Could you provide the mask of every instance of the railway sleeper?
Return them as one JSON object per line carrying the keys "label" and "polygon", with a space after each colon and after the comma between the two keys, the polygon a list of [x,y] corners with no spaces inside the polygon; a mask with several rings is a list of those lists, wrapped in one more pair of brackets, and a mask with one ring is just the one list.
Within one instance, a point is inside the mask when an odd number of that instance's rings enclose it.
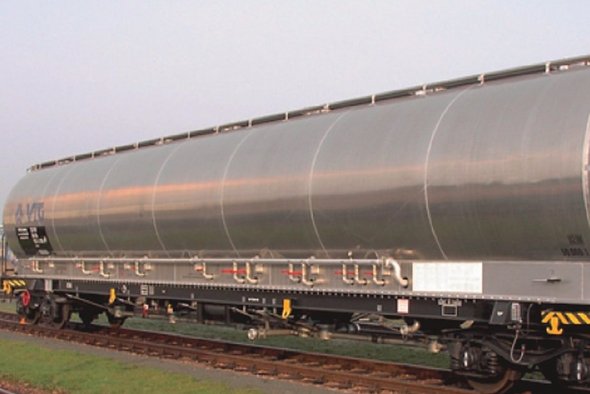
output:
{"label": "railway sleeper", "polygon": [[[464,378],[477,390],[486,393],[506,391],[516,383],[526,371],[541,371],[547,379],[560,386],[588,386],[590,379],[590,336],[585,335],[582,327],[571,325],[563,328],[565,334],[560,336],[546,335],[550,328],[529,316],[542,315],[547,306],[535,304],[523,305],[517,308],[505,302],[484,302],[469,304],[468,314],[459,316],[454,320],[437,318],[436,313],[440,311],[440,303],[435,300],[416,300],[418,313],[407,316],[372,312],[354,313],[341,309],[319,311],[302,307],[307,300],[293,298],[287,303],[270,306],[263,306],[222,299],[211,300],[178,296],[158,297],[145,296],[121,286],[116,291],[112,288],[99,290],[69,291],[58,284],[52,291],[44,290],[42,281],[32,281],[26,289],[16,291],[18,313],[29,324],[41,323],[59,329],[67,323],[72,313],[77,313],[88,328],[100,314],[105,314],[112,327],[119,328],[128,317],[143,315],[147,304],[151,316],[188,318],[193,321],[231,324],[246,328],[249,338],[254,340],[275,335],[292,335],[330,339],[353,339],[385,344],[397,344],[421,346],[435,352],[447,350],[451,358],[451,367],[455,374]],[[329,302],[325,296],[317,295],[318,302]],[[512,312],[511,308],[520,313],[497,313],[501,311]],[[357,301],[368,303],[373,302],[366,298]],[[350,310],[359,310],[358,305],[352,305]]]}

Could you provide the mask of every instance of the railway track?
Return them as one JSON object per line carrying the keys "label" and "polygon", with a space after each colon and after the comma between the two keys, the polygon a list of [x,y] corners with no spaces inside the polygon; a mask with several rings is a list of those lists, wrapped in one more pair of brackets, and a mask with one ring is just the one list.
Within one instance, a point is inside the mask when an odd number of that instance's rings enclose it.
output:
{"label": "railway track", "polygon": [[[127,329],[113,329],[103,326],[92,326],[84,331],[82,324],[70,323],[67,329],[59,330],[39,325],[19,325],[17,315],[8,313],[0,313],[0,328],[13,331],[76,342],[89,345],[109,348],[157,357],[195,361],[215,367],[282,379],[295,380],[341,390],[357,392],[385,392],[414,394],[431,393],[474,393],[469,389],[465,388],[449,370],[439,369],[362,359],[274,348],[153,332]],[[517,393],[530,393],[555,392],[555,388],[543,382],[533,381],[524,381],[515,389]]]}

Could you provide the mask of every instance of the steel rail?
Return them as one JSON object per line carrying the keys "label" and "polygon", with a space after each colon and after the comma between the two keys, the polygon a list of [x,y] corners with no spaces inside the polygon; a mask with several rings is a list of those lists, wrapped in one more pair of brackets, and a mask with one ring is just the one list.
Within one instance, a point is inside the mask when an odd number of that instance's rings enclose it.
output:
{"label": "steel rail", "polygon": [[271,375],[278,378],[294,380],[323,385],[339,389],[357,389],[365,391],[375,391],[388,390],[409,393],[472,393],[473,391],[450,385],[458,383],[450,371],[392,363],[266,347],[127,329],[114,330],[107,327],[93,326],[91,332],[80,331],[82,325],[70,323],[70,329],[60,330],[38,325],[19,325],[16,315],[0,313],[0,328],[20,332],[47,337],[165,358],[190,360],[208,364],[216,368],[231,369],[263,376]]}
{"label": "steel rail", "polygon": [[[475,391],[463,387],[457,377],[449,370],[341,356],[307,352],[215,340],[131,329],[113,329],[103,326],[92,326],[89,331],[81,331],[83,326],[76,323],[70,323],[70,328],[61,330],[39,325],[18,325],[18,315],[0,312],[0,329],[81,343],[88,345],[170,359],[184,359],[207,364],[215,368],[251,373],[262,377],[271,376],[281,379],[294,380],[344,390],[357,390],[375,392],[386,390],[411,394],[434,393],[471,393]],[[544,381],[524,379],[510,392],[517,393],[553,393],[557,388]],[[572,388],[568,389],[559,387],[559,392],[568,393],[589,393],[589,388]]]}

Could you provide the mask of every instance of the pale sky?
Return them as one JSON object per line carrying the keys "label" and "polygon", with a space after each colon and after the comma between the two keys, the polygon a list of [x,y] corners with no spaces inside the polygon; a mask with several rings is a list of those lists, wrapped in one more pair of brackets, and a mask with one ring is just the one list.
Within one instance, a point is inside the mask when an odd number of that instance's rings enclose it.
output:
{"label": "pale sky", "polygon": [[441,80],[568,57],[590,54],[590,1],[347,1],[343,0],[281,1],[217,1],[39,1],[3,0],[0,5],[0,206],[11,188],[32,164],[133,142],[237,121]]}

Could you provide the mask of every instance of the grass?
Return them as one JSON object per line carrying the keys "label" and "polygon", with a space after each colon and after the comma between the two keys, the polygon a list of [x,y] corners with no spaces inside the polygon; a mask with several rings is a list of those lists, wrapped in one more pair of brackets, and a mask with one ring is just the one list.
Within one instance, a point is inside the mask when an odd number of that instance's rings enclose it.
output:
{"label": "grass", "polygon": [[[255,344],[274,347],[355,357],[394,362],[400,362],[442,368],[449,368],[449,356],[445,353],[433,354],[421,348],[396,345],[387,345],[356,341],[342,340],[333,340],[327,341],[315,338],[301,338],[293,336],[282,336],[280,337],[271,337],[257,340]],[[231,327],[216,325],[199,324],[191,322],[179,321],[175,324],[170,324],[167,320],[152,318],[148,319],[136,318],[129,318],[123,327],[135,329],[174,333],[184,335],[244,343],[253,343],[247,340],[245,331]],[[0,311],[14,312],[14,303],[0,303]],[[103,314],[96,323],[107,324]],[[71,320],[79,321],[75,314]]]}
{"label": "grass", "polygon": [[[376,344],[368,342],[335,339],[328,341],[315,338],[303,338],[292,336],[279,336],[256,340],[254,343],[259,345],[314,352],[380,360],[385,361],[409,363],[444,368],[449,367],[449,360],[446,353],[433,354],[423,349],[409,346]],[[156,319],[145,319],[138,318],[126,320],[125,327],[143,330],[170,332],[185,335],[244,343],[252,343],[246,337],[246,331],[234,328],[215,325],[206,325],[187,322],[178,322],[173,325],[164,320]]]}
{"label": "grass", "polygon": [[116,393],[157,393],[164,392],[187,393],[258,393],[253,389],[237,390],[222,383],[206,380],[199,380],[184,374],[167,372],[158,369],[121,362],[109,358],[90,355],[79,352],[51,349],[21,341],[0,340],[0,372],[0,378],[15,382],[23,382],[39,388],[51,391],[78,393],[83,394]]}

